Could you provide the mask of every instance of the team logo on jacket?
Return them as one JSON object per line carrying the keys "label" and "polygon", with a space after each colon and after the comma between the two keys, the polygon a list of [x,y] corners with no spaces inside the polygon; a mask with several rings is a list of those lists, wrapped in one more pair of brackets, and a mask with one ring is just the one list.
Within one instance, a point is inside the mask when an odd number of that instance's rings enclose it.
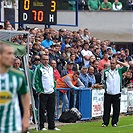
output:
{"label": "team logo on jacket", "polygon": [[4,105],[10,103],[12,98],[12,96],[11,92],[7,91],[0,91],[0,105]]}

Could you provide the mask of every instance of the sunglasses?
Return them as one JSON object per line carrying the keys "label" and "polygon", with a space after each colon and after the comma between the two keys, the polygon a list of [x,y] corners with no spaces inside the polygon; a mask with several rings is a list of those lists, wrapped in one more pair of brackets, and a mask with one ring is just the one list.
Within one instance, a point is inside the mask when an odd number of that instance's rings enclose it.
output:
{"label": "sunglasses", "polygon": [[33,60],[37,61],[40,61],[40,58],[36,58]]}

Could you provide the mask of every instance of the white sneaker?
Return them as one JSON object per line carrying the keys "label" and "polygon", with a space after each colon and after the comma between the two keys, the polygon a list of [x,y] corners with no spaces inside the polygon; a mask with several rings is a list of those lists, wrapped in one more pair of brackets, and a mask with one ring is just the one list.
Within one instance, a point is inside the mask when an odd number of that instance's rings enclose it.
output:
{"label": "white sneaker", "polygon": [[59,131],[62,130],[56,127],[52,130],[55,130]]}
{"label": "white sneaker", "polygon": [[116,127],[117,127],[117,124],[114,124],[111,126]]}
{"label": "white sneaker", "polygon": [[30,124],[34,124],[34,122],[32,121],[30,121]]}
{"label": "white sneaker", "polygon": [[103,122],[102,127],[107,127],[107,124],[106,126]]}
{"label": "white sneaker", "polygon": [[40,129],[43,131],[44,131],[48,130],[45,128]]}

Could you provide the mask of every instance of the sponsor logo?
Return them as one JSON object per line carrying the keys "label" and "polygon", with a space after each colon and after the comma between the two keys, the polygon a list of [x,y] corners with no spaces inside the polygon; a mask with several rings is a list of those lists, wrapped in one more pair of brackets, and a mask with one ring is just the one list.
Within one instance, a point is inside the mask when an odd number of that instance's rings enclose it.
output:
{"label": "sponsor logo", "polygon": [[11,92],[7,91],[0,91],[0,105],[10,104],[9,103],[11,102],[12,96]]}

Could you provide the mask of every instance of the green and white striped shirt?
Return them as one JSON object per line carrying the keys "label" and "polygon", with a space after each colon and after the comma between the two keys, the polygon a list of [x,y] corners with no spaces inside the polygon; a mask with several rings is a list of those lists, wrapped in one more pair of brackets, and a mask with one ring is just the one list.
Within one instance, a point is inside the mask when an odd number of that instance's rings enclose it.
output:
{"label": "green and white striped shirt", "polygon": [[20,95],[26,94],[28,90],[27,86],[23,73],[15,69],[12,68],[8,71],[9,72],[2,75],[1,73],[0,76],[0,133],[8,133],[21,132],[21,117],[19,105],[18,98],[18,93],[20,93]]}

